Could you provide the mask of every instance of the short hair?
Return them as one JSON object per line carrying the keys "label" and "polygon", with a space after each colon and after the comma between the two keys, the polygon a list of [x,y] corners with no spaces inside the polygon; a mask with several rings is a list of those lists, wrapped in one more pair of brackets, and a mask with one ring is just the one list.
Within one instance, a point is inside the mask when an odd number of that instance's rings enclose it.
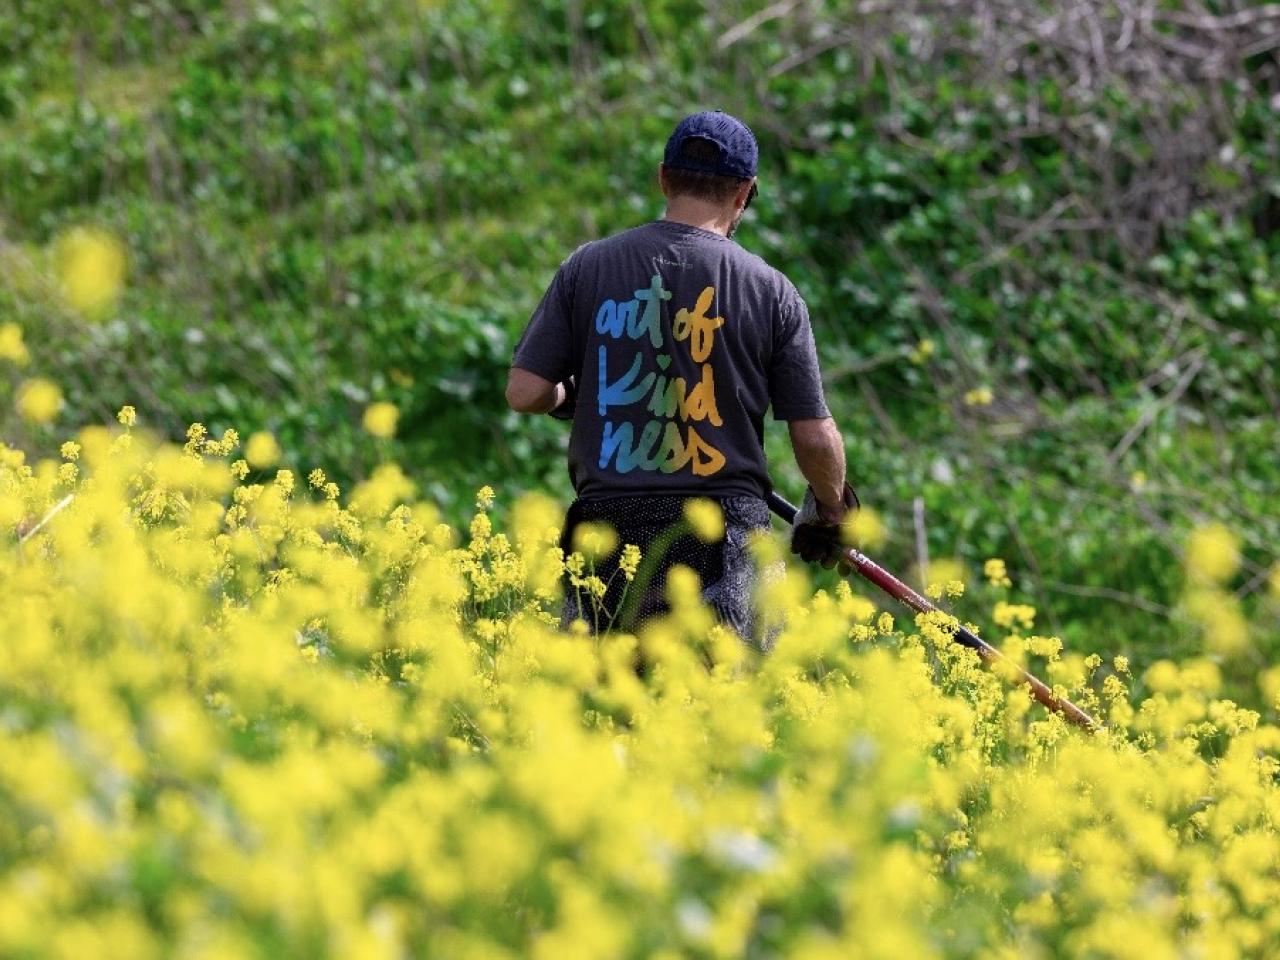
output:
{"label": "short hair", "polygon": [[[664,165],[665,178],[672,195],[688,195],[695,198],[716,203],[727,203],[747,179]],[[722,149],[707,138],[689,137],[681,144],[677,158],[703,165],[713,165],[719,161]]]}

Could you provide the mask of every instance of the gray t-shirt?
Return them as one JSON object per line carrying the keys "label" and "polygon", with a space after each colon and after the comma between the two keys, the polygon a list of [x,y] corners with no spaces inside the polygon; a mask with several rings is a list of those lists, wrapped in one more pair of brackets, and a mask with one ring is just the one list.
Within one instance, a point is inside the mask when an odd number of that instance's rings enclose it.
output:
{"label": "gray t-shirt", "polygon": [[576,377],[578,396],[569,447],[569,474],[579,497],[656,493],[714,496],[766,496],[770,488],[763,447],[763,417],[770,404],[778,421],[828,417],[806,305],[790,281],[755,255],[717,233],[667,220],[658,220],[579,247],[561,265],[515,349],[513,365],[558,383]]}

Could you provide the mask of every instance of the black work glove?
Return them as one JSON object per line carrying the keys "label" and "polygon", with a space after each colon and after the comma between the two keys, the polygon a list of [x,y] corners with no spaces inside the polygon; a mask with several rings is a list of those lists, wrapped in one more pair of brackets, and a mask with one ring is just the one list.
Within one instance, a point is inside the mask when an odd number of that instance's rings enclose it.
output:
{"label": "black work glove", "polygon": [[[830,570],[839,565],[842,576],[850,573],[852,568],[844,561],[844,547],[841,536],[843,517],[838,522],[832,522],[822,516],[814,491],[809,487],[792,527],[791,551],[807,562],[815,562]],[[846,483],[844,487],[843,498],[847,516],[859,508],[859,501],[853,489]]]}
{"label": "black work glove", "polygon": [[565,397],[562,402],[549,412],[550,416],[562,420],[571,421],[574,417],[576,406],[577,392],[575,378],[571,377],[562,383],[565,389]]}

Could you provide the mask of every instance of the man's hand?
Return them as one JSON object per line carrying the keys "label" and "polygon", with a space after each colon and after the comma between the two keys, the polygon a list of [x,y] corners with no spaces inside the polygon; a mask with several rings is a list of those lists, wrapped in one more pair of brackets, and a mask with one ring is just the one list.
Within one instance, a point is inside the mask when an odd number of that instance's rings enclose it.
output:
{"label": "man's hand", "polygon": [[817,562],[827,569],[831,569],[839,565],[841,575],[847,575],[852,570],[844,560],[844,552],[841,534],[842,526],[847,517],[859,508],[858,498],[852,488],[846,483],[843,488],[841,502],[834,504],[823,504],[819,502],[812,487],[808,488],[802,505],[796,516],[792,529],[791,550],[807,562]]}

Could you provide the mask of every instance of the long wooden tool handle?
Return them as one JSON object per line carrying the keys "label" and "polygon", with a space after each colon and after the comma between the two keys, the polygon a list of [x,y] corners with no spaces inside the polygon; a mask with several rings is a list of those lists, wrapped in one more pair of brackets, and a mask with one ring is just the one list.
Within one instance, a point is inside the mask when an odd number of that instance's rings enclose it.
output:
{"label": "long wooden tool handle", "polygon": [[[1020,681],[1029,687],[1035,699],[1046,708],[1059,713],[1073,723],[1088,730],[1098,730],[1098,724],[1090,715],[1069,700],[1055,696],[1047,685],[1030,673],[1011,664],[1005,656],[962,625],[957,624],[954,635],[955,641],[976,651],[982,660],[989,664],[1002,663],[1004,669],[1013,671]],[[842,559],[863,578],[917,612],[938,612],[938,608],[930,601],[855,548],[845,547]],[[769,507],[788,524],[794,523],[798,509],[775,491],[768,496]]]}

